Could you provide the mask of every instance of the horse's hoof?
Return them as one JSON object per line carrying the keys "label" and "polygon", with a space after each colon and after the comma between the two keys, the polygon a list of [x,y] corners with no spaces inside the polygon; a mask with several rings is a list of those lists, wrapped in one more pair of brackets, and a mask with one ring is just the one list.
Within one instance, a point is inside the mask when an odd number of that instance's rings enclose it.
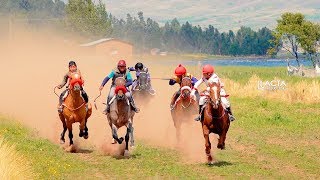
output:
{"label": "horse's hoof", "polygon": [[90,136],[86,135],[85,134],[84,139],[88,139],[88,137]]}
{"label": "horse's hoof", "polygon": [[209,166],[214,164],[214,162],[212,161],[210,161],[207,163]]}
{"label": "horse's hoof", "polygon": [[70,146],[66,148],[67,153],[68,152],[75,153],[76,152],[76,148],[72,143]]}
{"label": "horse's hoof", "polygon": [[124,157],[129,157],[130,155],[130,154],[128,150],[125,150],[124,153]]}
{"label": "horse's hoof", "polygon": [[83,137],[83,133],[79,133],[79,137]]}
{"label": "horse's hoof", "polygon": [[60,144],[64,144],[65,142],[66,141],[61,139],[60,142]]}

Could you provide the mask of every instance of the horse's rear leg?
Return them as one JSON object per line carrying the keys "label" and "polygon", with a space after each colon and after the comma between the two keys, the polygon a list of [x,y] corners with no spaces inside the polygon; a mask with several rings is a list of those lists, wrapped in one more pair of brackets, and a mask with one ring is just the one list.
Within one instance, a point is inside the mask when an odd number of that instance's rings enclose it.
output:
{"label": "horse's rear leg", "polygon": [[129,131],[131,131],[129,127],[128,126],[127,131],[125,137],[125,141],[126,145],[125,149],[124,156],[129,156],[128,144],[129,142],[129,136],[131,132]]}
{"label": "horse's rear leg", "polygon": [[207,160],[208,164],[212,164],[213,159],[211,155],[211,145],[209,137],[209,132],[210,132],[207,126],[203,125],[202,127],[203,131],[203,133],[205,140],[205,148],[206,146],[205,151],[207,156]]}
{"label": "horse's rear leg", "polygon": [[133,147],[134,147],[134,139],[133,130],[134,132],[133,124],[130,119],[128,126],[128,127],[130,130],[129,136],[130,140],[130,146]]}
{"label": "horse's rear leg", "polygon": [[67,130],[67,127],[64,116],[62,115],[64,114],[59,114],[59,117],[63,125],[63,130],[61,134],[60,140],[60,144],[64,144],[65,142],[65,134]]}
{"label": "horse's rear leg", "polygon": [[118,139],[117,128],[116,126],[112,124],[112,135],[114,139],[119,143],[117,144],[121,144],[123,141],[124,140],[123,137],[119,138]]}

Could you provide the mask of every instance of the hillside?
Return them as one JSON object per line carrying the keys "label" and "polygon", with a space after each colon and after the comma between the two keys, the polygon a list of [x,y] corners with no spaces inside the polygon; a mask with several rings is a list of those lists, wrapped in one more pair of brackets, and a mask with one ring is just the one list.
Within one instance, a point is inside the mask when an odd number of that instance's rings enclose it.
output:
{"label": "hillside", "polygon": [[294,0],[290,1],[284,0],[272,0],[268,1],[260,0],[227,0],[223,1],[217,0],[213,0],[209,1],[205,0],[187,0],[189,1],[175,0],[165,1],[155,0],[137,1],[134,3],[128,0],[118,1],[105,0],[107,10],[118,17],[125,18],[127,13],[133,14],[137,14],[138,11],[143,11],[145,16],[153,18],[155,20],[163,23],[176,17],[177,17],[180,22],[189,21],[193,24],[196,25],[206,26],[210,24],[222,31],[238,29],[241,26],[248,26],[255,29],[266,26],[270,28],[274,27],[276,23],[276,19],[278,19],[282,13],[290,11],[291,12],[300,12],[306,15],[307,19],[318,22],[320,22],[320,4],[315,0],[310,0],[306,1],[300,0]]}

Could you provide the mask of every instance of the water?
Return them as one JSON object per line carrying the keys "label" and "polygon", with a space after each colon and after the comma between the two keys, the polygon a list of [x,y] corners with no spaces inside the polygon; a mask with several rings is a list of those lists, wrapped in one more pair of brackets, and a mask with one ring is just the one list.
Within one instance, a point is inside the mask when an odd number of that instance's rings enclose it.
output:
{"label": "water", "polygon": [[[263,67],[286,67],[287,65],[287,60],[285,59],[223,59],[213,60],[207,59],[209,60],[204,60],[200,61],[196,60],[177,60],[159,61],[155,62],[155,64],[176,65],[180,63],[186,65],[197,65],[210,64],[216,66],[242,66]],[[312,62],[308,60],[302,59],[304,60],[300,60],[300,64],[301,63],[306,67],[312,66]],[[297,66],[297,63],[295,59],[289,59],[290,65]]]}

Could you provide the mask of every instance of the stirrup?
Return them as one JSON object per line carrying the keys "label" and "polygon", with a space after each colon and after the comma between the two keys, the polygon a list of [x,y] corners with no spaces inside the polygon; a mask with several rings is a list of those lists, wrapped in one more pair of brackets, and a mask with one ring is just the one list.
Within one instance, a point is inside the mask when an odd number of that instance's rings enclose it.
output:
{"label": "stirrup", "polygon": [[193,120],[197,121],[200,121],[201,119],[201,115],[197,117]]}
{"label": "stirrup", "polygon": [[234,116],[230,114],[227,115],[229,115],[229,119],[231,122],[235,120]]}
{"label": "stirrup", "polygon": [[173,106],[175,105],[170,105],[170,110],[173,111],[175,107]]}
{"label": "stirrup", "polygon": [[58,113],[62,113],[63,111],[63,106],[62,105],[58,107]]}

